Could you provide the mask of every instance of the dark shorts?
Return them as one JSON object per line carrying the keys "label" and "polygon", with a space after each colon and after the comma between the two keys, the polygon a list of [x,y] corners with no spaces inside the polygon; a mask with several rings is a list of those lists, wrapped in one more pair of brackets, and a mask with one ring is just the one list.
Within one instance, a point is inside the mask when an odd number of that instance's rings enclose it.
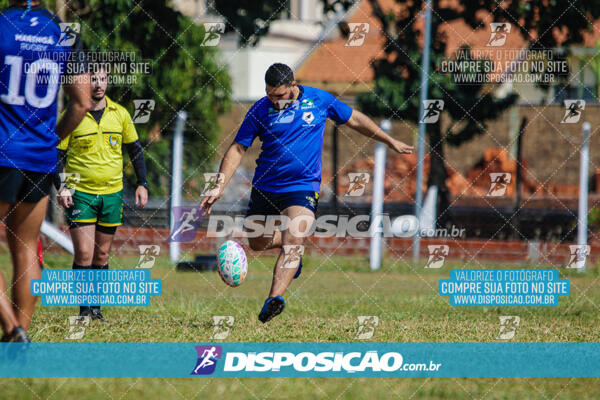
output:
{"label": "dark shorts", "polygon": [[319,193],[312,191],[300,191],[277,193],[263,191],[253,187],[251,193],[250,199],[246,216],[257,215],[280,215],[283,210],[291,206],[301,206],[307,208],[316,214],[318,203]]}
{"label": "dark shorts", "polygon": [[36,203],[49,194],[53,183],[54,173],[49,173],[51,174],[22,170],[15,168],[0,166],[0,201],[12,204],[23,202],[28,203]]}

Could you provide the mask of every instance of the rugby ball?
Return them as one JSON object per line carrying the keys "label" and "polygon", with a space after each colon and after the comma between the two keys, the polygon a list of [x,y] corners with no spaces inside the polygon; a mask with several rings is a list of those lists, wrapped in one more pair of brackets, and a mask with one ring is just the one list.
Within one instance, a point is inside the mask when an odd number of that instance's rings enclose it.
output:
{"label": "rugby ball", "polygon": [[224,282],[228,285],[234,287],[241,285],[245,279],[247,274],[248,266],[246,255],[244,250],[240,244],[234,241],[228,240],[221,245],[218,251],[217,258],[217,267],[219,275]]}

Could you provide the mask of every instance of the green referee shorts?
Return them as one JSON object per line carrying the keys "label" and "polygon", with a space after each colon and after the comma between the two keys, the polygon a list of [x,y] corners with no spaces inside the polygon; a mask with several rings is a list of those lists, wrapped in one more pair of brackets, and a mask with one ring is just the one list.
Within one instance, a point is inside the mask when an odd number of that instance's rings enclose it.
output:
{"label": "green referee shorts", "polygon": [[101,194],[97,195],[75,190],[72,196],[74,205],[66,209],[66,219],[70,228],[75,228],[79,226],[93,224],[106,228],[116,227],[122,225],[123,217],[123,206],[122,191],[110,194]]}

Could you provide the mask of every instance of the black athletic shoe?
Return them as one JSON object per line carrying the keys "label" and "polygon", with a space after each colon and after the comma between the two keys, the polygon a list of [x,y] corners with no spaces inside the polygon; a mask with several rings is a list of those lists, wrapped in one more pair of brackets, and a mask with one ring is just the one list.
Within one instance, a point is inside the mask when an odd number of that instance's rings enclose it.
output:
{"label": "black athletic shoe", "polygon": [[3,342],[22,342],[27,343],[31,342],[31,340],[28,335],[24,328],[20,327],[22,326],[16,326],[10,334],[6,334],[2,337],[0,341]]}
{"label": "black athletic shoe", "polygon": [[91,317],[92,315],[92,311],[91,307],[87,306],[80,306],[79,318],[80,317]]}
{"label": "black athletic shoe", "polygon": [[91,319],[94,320],[98,320],[102,322],[106,322],[100,310],[100,307],[92,307],[91,310]]}
{"label": "black athletic shoe", "polygon": [[264,304],[259,314],[258,319],[263,323],[270,321],[274,317],[278,315],[283,311],[285,307],[285,302],[282,296],[272,297],[267,299]]}

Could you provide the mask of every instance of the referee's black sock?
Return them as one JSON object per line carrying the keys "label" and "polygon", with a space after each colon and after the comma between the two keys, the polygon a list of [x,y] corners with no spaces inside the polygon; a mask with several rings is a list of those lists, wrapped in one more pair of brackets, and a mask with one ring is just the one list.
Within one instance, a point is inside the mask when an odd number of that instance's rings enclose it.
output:
{"label": "referee's black sock", "polygon": [[[88,306],[80,306],[80,315],[82,316],[89,315],[91,312],[91,308]],[[72,267],[74,270],[79,269],[90,269],[93,267],[89,266],[85,266],[79,265],[74,262]]]}
{"label": "referee's black sock", "polygon": [[[107,264],[103,266],[94,265],[90,268],[94,269],[98,269],[101,270],[105,269],[105,270],[109,269],[109,265]],[[92,306],[91,309],[94,310],[100,311],[100,306]]]}

